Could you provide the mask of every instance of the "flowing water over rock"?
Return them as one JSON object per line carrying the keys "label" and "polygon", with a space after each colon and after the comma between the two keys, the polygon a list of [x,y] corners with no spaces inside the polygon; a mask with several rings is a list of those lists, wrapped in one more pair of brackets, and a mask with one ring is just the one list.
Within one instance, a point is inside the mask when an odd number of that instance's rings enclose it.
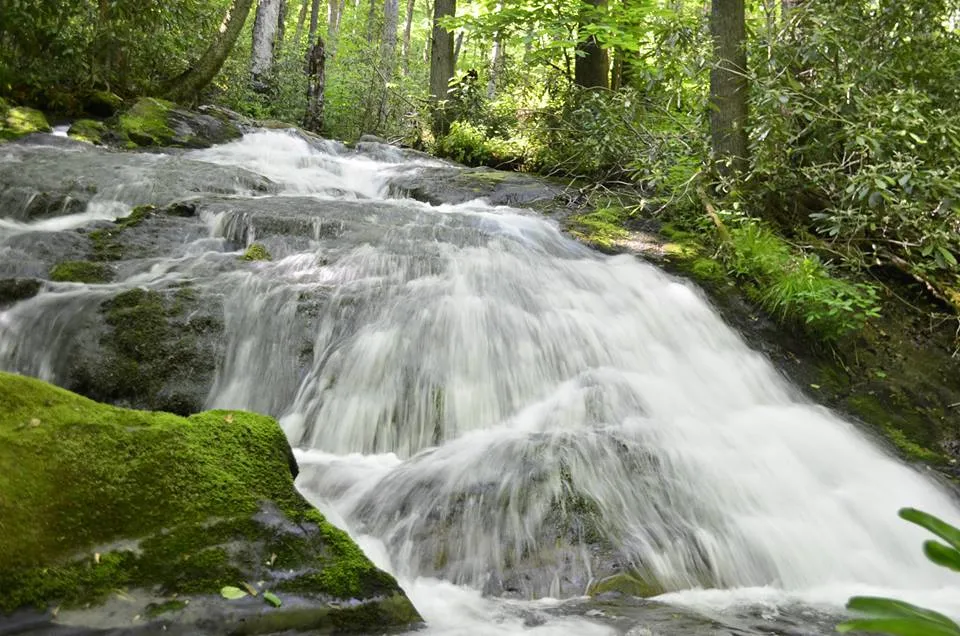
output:
{"label": "flowing water over rock", "polygon": [[[900,506],[916,506],[957,522],[958,508],[931,480],[872,445],[853,425],[806,400],[717,316],[698,289],[628,256],[602,256],[569,239],[538,214],[465,197],[458,169],[424,156],[368,142],[355,148],[272,130],[211,149],[170,155],[112,153],[51,138],[0,148],[0,279],[39,280],[30,291],[0,300],[0,368],[31,374],[115,403],[188,412],[206,407],[243,408],[278,416],[302,463],[299,486],[330,518],[348,528],[377,563],[398,575],[435,634],[830,634],[845,599],[854,592],[895,594],[957,613],[960,609],[954,578],[926,562],[919,549],[925,533],[896,519]],[[110,281],[93,284],[47,281],[54,264],[90,258],[108,264]],[[480,174],[504,202],[552,197],[549,186],[502,185],[498,173]],[[619,574],[656,601],[630,600],[613,592],[584,599],[593,584]],[[107,222],[143,203],[161,205],[180,204],[126,225]],[[253,241],[265,245],[273,260],[250,262],[239,257]]]}

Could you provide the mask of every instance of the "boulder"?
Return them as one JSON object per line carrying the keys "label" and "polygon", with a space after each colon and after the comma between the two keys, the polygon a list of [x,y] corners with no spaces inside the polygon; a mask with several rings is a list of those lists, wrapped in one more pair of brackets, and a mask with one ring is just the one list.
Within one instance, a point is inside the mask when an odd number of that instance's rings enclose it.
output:
{"label": "boulder", "polygon": [[127,111],[119,116],[114,134],[129,145],[145,147],[164,146],[195,148],[202,148],[239,138],[242,134],[235,124],[217,111],[209,110],[205,113],[190,111],[179,108],[172,102],[154,98],[141,98]]}
{"label": "boulder", "polygon": [[100,146],[103,142],[103,138],[107,131],[106,125],[99,121],[88,119],[82,119],[74,122],[69,129],[67,134],[70,138]]}
{"label": "boulder", "polygon": [[0,141],[17,139],[32,133],[53,131],[42,112],[31,108],[19,106],[12,106],[0,98]]}
{"label": "boulder", "polygon": [[121,630],[125,633],[267,633],[285,630],[315,630],[319,632],[382,632],[411,627],[422,620],[393,577],[375,567],[352,540],[304,500],[293,485],[294,459],[282,430],[272,418],[245,412],[211,411],[184,418],[165,413],[132,411],[101,404],[32,378],[0,372],[0,520],[0,623],[25,631],[87,633],[97,630]]}

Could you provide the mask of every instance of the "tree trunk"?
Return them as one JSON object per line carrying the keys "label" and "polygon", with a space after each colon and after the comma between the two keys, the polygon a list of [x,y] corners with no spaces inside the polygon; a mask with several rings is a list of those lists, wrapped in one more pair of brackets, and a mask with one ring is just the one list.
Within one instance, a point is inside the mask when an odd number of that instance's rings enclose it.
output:
{"label": "tree trunk", "polygon": [[325,58],[324,43],[322,39],[318,37],[316,42],[312,44],[307,54],[307,105],[303,125],[304,129],[319,134],[323,131],[324,122]]}
{"label": "tree trunk", "polygon": [[[607,52],[601,48],[595,36],[591,35],[579,41],[576,47],[578,54],[575,61],[574,70],[574,80],[577,85],[584,88],[607,88],[609,77],[609,62]],[[601,9],[607,6],[607,0],[586,0],[587,4],[597,9]],[[586,24],[587,17],[583,16],[581,25]]]}
{"label": "tree trunk", "polygon": [[449,131],[450,126],[449,113],[445,106],[448,96],[449,83],[453,76],[455,67],[453,34],[439,23],[445,18],[456,14],[456,0],[435,0],[434,5],[430,68],[430,90],[433,109],[433,128],[434,136],[438,138],[445,136]]}
{"label": "tree trunk", "polygon": [[[492,100],[495,96],[500,72],[502,64],[503,50],[502,32],[498,30],[495,34],[491,54],[491,58],[488,83],[486,92],[488,100]],[[503,1],[497,3],[497,12],[503,9]]]}
{"label": "tree trunk", "polygon": [[255,18],[252,36],[251,67],[252,88],[257,92],[264,93],[270,92],[278,31],[283,11],[284,0],[259,0]]}
{"label": "tree trunk", "polygon": [[274,60],[279,59],[280,54],[286,34],[286,22],[288,7],[287,0],[280,0],[280,8],[278,16],[277,31],[276,37],[274,43]]}
{"label": "tree trunk", "polygon": [[339,35],[339,29],[345,7],[345,0],[328,0],[328,26],[327,31],[328,35],[327,42],[327,58],[331,59],[335,56]]}
{"label": "tree trunk", "polygon": [[381,40],[380,54],[381,78],[382,86],[377,125],[377,130],[386,121],[389,115],[388,110],[388,85],[392,79],[396,64],[396,50],[399,13],[399,0],[384,0],[384,21]]}
{"label": "tree trunk", "polygon": [[233,0],[231,5],[214,39],[200,58],[186,70],[168,83],[165,93],[170,100],[187,103],[192,102],[217,74],[231,51],[246,21],[254,0]]}
{"label": "tree trunk", "polygon": [[319,14],[320,0],[312,0],[310,24],[308,38],[308,45],[312,47],[317,37],[319,21]]}
{"label": "tree trunk", "polygon": [[376,29],[377,5],[377,0],[370,0],[369,8],[366,23],[366,38],[368,43],[373,43]]}
{"label": "tree trunk", "polygon": [[301,6],[294,38],[294,41],[297,46],[297,50],[299,51],[299,46],[306,21],[307,10],[310,4],[310,0],[302,0]]}
{"label": "tree trunk", "polygon": [[710,27],[713,43],[714,64],[710,76],[710,126],[713,154],[719,174],[737,176],[746,168],[748,153],[747,123],[748,113],[748,85],[746,73],[747,67],[745,40],[746,36],[744,0],[712,0]]}
{"label": "tree trunk", "polygon": [[403,72],[405,76],[409,74],[409,59],[411,43],[412,25],[414,14],[416,0],[407,0],[404,32],[402,46]]}
{"label": "tree trunk", "polygon": [[459,59],[462,48],[464,41],[464,31],[460,31],[457,35],[455,40],[454,53],[454,68],[455,68]]}

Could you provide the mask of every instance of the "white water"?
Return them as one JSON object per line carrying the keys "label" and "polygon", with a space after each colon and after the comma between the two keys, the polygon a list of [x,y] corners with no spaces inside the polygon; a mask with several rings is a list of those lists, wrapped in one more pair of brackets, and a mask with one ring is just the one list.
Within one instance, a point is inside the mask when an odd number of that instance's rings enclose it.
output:
{"label": "white water", "polygon": [[[300,207],[311,222],[339,227],[337,239],[316,230],[305,243],[268,239],[276,261],[216,275],[215,285],[225,295],[226,355],[207,403],[212,406],[261,410],[279,415],[302,465],[299,487],[333,519],[345,525],[378,563],[396,573],[435,634],[607,634],[612,628],[583,617],[559,617],[546,610],[583,593],[592,580],[609,573],[610,563],[635,567],[671,591],[660,600],[713,613],[758,606],[774,611],[793,604],[836,609],[854,592],[892,594],[960,614],[955,577],[927,563],[919,549],[925,533],[896,518],[898,508],[911,505],[959,522],[957,505],[926,477],[895,460],[830,411],[809,403],[720,319],[696,288],[628,256],[600,256],[565,238],[550,222],[518,210],[491,207],[482,201],[434,207],[408,200],[387,200],[390,177],[437,163],[407,158],[388,148],[363,157],[334,144],[316,146],[286,132],[261,132],[230,144],[189,154],[193,160],[245,167],[281,184],[280,198],[263,198],[263,214]],[[319,310],[312,324],[312,360],[302,372],[292,362],[298,306],[304,296],[318,299]],[[193,277],[211,245],[209,239],[184,257],[142,272],[130,283],[155,285],[173,272]],[[230,231],[254,241],[257,213],[225,211],[205,215],[214,239]],[[31,308],[56,290],[0,314],[0,337],[26,325]],[[523,601],[483,597],[480,590],[543,600]],[[548,612],[542,625],[525,624],[528,612]],[[58,230],[80,218],[51,221]]]}

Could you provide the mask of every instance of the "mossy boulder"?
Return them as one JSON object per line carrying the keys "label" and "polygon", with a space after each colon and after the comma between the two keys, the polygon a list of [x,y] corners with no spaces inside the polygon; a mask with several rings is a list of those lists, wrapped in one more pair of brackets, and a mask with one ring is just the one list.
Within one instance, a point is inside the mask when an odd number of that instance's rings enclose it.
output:
{"label": "mossy boulder", "polygon": [[201,148],[231,140],[241,136],[240,130],[226,117],[184,110],[172,102],[155,98],[141,98],[127,111],[118,116],[114,142],[127,143],[143,147],[160,147],[165,146]]}
{"label": "mossy boulder", "polygon": [[111,117],[120,111],[123,106],[123,100],[117,95],[109,91],[101,90],[97,91],[93,91],[85,97],[83,107],[86,112],[97,117]]}
{"label": "mossy boulder", "polygon": [[67,261],[58,264],[51,269],[50,279],[57,282],[76,282],[92,284],[109,282],[113,276],[112,270],[106,264],[87,261]]}
{"label": "mossy boulder", "polygon": [[0,99],[0,141],[17,139],[32,133],[43,132],[51,132],[52,130],[43,113],[31,108],[19,106],[13,106]]}
{"label": "mossy boulder", "polygon": [[260,243],[252,243],[245,251],[241,258],[242,260],[249,261],[269,261],[273,259],[270,253],[264,245]]}
{"label": "mossy boulder", "polygon": [[74,122],[68,130],[68,136],[74,139],[100,146],[103,142],[103,138],[107,131],[106,125],[99,121],[88,119],[82,119]]}
{"label": "mossy boulder", "polygon": [[592,584],[588,591],[588,595],[595,597],[608,595],[627,596],[646,598],[657,596],[664,593],[665,589],[653,579],[649,580],[635,572],[623,572],[602,579]]}
{"label": "mossy boulder", "polygon": [[[202,633],[263,633],[279,626],[284,629],[363,632],[375,626],[378,632],[417,624],[421,619],[392,576],[376,568],[349,537],[309,505],[294,487],[292,453],[281,429],[272,418],[245,412],[213,411],[183,418],[169,414],[127,410],[100,404],[35,379],[0,372],[0,592],[0,617],[54,629],[62,622],[73,627],[139,628],[153,634],[172,626],[182,630],[203,626]],[[224,586],[248,587],[259,594],[232,602],[218,594]],[[269,590],[281,598],[279,608],[264,602],[259,595]]]}
{"label": "mossy boulder", "polygon": [[40,291],[42,284],[40,280],[29,278],[5,278],[0,280],[0,309],[20,301],[33,297]]}

